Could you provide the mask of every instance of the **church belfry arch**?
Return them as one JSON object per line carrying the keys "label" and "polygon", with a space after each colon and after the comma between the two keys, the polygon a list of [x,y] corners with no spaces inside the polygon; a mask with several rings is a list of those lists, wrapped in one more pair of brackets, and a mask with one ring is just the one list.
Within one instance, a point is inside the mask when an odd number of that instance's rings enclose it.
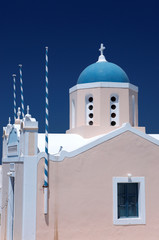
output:
{"label": "church belfry arch", "polygon": [[[92,64],[88,65],[80,74],[77,81],[77,84],[69,89],[70,99],[70,128],[66,133],[75,133],[87,138],[96,136],[99,134],[103,134],[111,132],[120,127],[126,123],[130,123],[133,127],[138,128],[138,87],[130,83],[129,79],[127,75],[123,69],[119,66],[115,64],[108,61],[105,57],[103,52],[105,48],[102,43],[99,50],[100,54],[97,61]],[[73,100],[75,101],[73,104]]]}

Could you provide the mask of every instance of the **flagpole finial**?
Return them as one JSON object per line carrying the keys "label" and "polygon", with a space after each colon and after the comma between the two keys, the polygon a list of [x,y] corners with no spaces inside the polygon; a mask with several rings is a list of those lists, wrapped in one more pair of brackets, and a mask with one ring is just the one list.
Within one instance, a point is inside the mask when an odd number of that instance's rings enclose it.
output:
{"label": "flagpole finial", "polygon": [[8,121],[7,128],[11,128],[12,124],[11,123],[11,118],[9,117]]}
{"label": "flagpole finial", "polygon": [[8,122],[9,126],[11,123],[11,118],[9,117]]}
{"label": "flagpole finial", "polygon": [[13,80],[13,89],[14,103],[14,121],[16,118],[16,74],[12,74]]}
{"label": "flagpole finial", "polygon": [[29,111],[30,109],[28,104],[27,106],[27,114],[25,115],[27,118],[31,118],[31,114],[30,116]]}
{"label": "flagpole finial", "polygon": [[30,108],[29,110],[29,105],[27,105],[27,113],[29,116],[29,112]]}
{"label": "flagpole finial", "polygon": [[18,112],[17,113],[18,121],[20,119],[21,111],[20,112],[20,107],[18,107]]}
{"label": "flagpole finial", "polygon": [[22,118],[24,118],[24,99],[23,90],[23,86],[22,73],[22,64],[19,64],[20,70],[20,83],[21,97],[21,104],[22,114]]}

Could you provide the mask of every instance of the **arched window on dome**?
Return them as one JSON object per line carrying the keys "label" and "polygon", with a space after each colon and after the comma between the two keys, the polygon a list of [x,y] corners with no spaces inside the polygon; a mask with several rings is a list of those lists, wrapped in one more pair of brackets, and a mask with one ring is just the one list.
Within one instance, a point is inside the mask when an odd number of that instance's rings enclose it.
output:
{"label": "arched window on dome", "polygon": [[110,99],[110,125],[113,126],[119,126],[119,96],[116,94],[111,94]]}
{"label": "arched window on dome", "polygon": [[136,96],[132,95],[132,126],[135,126],[135,117],[136,119],[135,112],[135,97]]}
{"label": "arched window on dome", "polygon": [[72,128],[75,128],[75,102],[76,101],[72,100]]}
{"label": "arched window on dome", "polygon": [[85,117],[86,125],[93,125],[93,116],[94,118],[93,113],[93,96],[94,95],[90,94],[86,96],[85,99]]}

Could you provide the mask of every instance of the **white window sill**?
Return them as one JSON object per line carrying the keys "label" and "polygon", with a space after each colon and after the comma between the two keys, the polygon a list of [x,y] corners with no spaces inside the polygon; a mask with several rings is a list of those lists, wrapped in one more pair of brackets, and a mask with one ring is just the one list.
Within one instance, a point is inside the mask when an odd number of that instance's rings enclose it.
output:
{"label": "white window sill", "polygon": [[114,221],[114,225],[130,225],[141,224],[145,224],[145,220],[140,218],[123,218],[121,219],[115,219]]}

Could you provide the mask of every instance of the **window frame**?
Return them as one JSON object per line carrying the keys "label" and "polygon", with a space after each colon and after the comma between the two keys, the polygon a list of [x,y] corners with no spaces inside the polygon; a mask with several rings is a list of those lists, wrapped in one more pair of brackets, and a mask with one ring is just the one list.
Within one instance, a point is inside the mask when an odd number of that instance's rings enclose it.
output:
{"label": "window frame", "polygon": [[[132,178],[124,177],[113,177],[113,224],[116,225],[125,225],[142,224],[146,224],[145,207],[145,178],[143,177],[130,177]],[[138,183],[138,217],[119,218],[118,217],[118,188],[117,190],[118,183]]]}

